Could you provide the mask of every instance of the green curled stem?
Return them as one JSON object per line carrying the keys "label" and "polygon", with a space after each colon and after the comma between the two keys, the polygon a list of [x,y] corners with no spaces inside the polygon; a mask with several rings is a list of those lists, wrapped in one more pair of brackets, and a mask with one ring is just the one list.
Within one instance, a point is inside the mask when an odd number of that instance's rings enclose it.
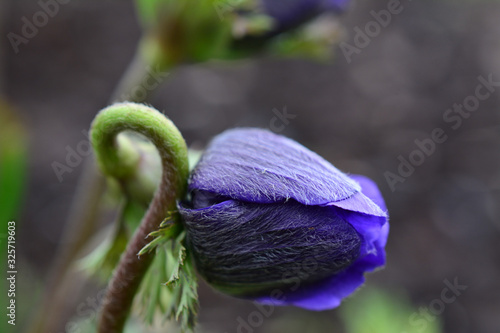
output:
{"label": "green curled stem", "polygon": [[133,176],[140,158],[127,143],[127,140],[119,136],[120,132],[128,130],[138,132],[150,140],[157,147],[162,163],[162,176],[161,181],[148,210],[122,256],[110,282],[102,306],[101,314],[98,325],[98,333],[117,333],[122,331],[129,313],[137,289],[153,258],[155,252],[149,252],[138,256],[139,251],[152,240],[148,236],[151,232],[156,231],[169,212],[176,209],[176,202],[184,196],[189,172],[188,165],[187,148],[184,140],[175,125],[162,114],[156,110],[141,104],[129,103],[120,103],[101,110],[92,123],[91,134],[91,141],[96,154],[98,163],[104,173],[122,182]]}

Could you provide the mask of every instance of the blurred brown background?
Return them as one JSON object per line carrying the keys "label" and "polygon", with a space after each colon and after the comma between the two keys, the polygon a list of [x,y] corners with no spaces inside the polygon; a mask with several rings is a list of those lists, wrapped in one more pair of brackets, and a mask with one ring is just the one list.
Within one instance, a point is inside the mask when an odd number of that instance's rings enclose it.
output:
{"label": "blurred brown background", "polygon": [[[270,127],[277,110],[296,115],[281,131],[322,155],[344,171],[368,175],[377,182],[385,197],[391,217],[391,232],[387,248],[388,260],[386,269],[368,277],[369,284],[406,291],[415,307],[426,306],[441,295],[444,279],[457,279],[469,288],[439,316],[444,324],[444,332],[500,333],[500,86],[455,131],[443,119],[446,110],[473,94],[481,76],[500,82],[500,1],[401,1],[405,9],[348,63],[338,48],[335,62],[330,65],[298,60],[259,59],[231,64],[212,63],[184,66],[170,73],[149,102],[156,108],[165,112],[179,128],[189,144],[204,145],[211,137],[227,128],[238,126]],[[61,6],[59,12],[15,53],[5,34],[22,30],[22,16],[30,17],[41,9],[36,1],[2,0],[2,78],[5,96],[17,109],[29,131],[30,141],[29,178],[21,221],[18,255],[19,269],[24,279],[33,281],[33,292],[40,287],[60,243],[61,233],[83,164],[64,174],[60,183],[51,165],[55,161],[64,163],[68,146],[75,149],[97,111],[104,107],[113,89],[134,53],[140,32],[132,1],[73,1]],[[202,284],[200,325],[206,332],[236,332],[238,316],[246,318],[256,307],[251,303],[219,295]],[[397,173],[399,154],[406,158],[417,148],[413,140],[428,138],[437,127],[444,129],[449,138],[402,183],[398,183],[392,192],[384,176],[385,171]],[[301,332],[314,332],[318,322],[334,327],[339,325],[336,309],[317,314],[291,308],[278,308],[257,332],[280,332],[276,323],[291,317],[300,322]],[[387,1],[356,1],[340,21],[344,26],[344,40],[353,45],[354,29],[374,20],[369,11],[386,8]],[[88,296],[70,295],[75,306]]]}

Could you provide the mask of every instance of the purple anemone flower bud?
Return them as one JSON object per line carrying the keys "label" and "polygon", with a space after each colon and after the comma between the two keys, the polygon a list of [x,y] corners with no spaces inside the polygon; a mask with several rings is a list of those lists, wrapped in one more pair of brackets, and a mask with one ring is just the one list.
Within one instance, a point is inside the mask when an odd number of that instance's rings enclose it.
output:
{"label": "purple anemone flower bud", "polygon": [[300,24],[315,16],[324,12],[340,12],[346,9],[350,1],[351,0],[262,0],[264,11],[276,20],[280,28],[286,28]]}
{"label": "purple anemone flower bud", "polygon": [[318,155],[294,141],[266,130],[256,129],[233,129],[218,135],[207,148],[191,175],[189,182],[190,202],[178,206],[186,228],[188,244],[193,254],[198,271],[213,287],[231,295],[277,305],[293,305],[314,310],[332,309],[364,283],[364,273],[385,265],[385,249],[389,228],[385,203],[376,185],[366,177],[344,174]]}

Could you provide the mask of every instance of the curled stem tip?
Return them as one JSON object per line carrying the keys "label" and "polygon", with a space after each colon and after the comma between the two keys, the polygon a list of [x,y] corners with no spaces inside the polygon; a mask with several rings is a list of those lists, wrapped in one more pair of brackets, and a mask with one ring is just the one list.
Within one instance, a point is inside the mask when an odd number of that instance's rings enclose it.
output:
{"label": "curled stem tip", "polygon": [[136,172],[140,157],[130,144],[130,139],[119,134],[124,131],[132,131],[142,134],[152,142],[157,148],[162,161],[162,176],[160,184],[146,213],[121,259],[109,284],[107,292],[103,302],[101,315],[97,332],[113,333],[122,331],[137,289],[153,258],[153,252],[146,253],[138,256],[139,251],[151,241],[147,236],[159,228],[161,223],[170,211],[176,209],[176,202],[184,196],[189,172],[188,165],[187,148],[184,140],[175,125],[161,113],[151,107],[134,103],[117,103],[99,112],[92,124],[91,133],[91,142],[96,154],[98,164],[105,174],[124,182]]}

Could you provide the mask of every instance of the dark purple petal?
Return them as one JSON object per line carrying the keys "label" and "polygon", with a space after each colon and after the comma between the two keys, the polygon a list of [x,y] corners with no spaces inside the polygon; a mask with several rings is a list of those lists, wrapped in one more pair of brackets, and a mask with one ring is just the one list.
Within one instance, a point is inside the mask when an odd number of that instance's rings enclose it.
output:
{"label": "dark purple petal", "polygon": [[317,14],[320,1],[316,0],[264,0],[262,1],[265,12],[274,18],[278,21],[280,25],[287,25],[293,23],[297,21],[301,21],[305,18],[308,18],[316,14]]}
{"label": "dark purple petal", "polygon": [[376,250],[364,256],[360,256],[358,260],[352,264],[352,267],[368,272],[370,272],[385,265],[386,260],[385,249],[385,243],[386,243],[389,231],[389,223],[385,223],[382,227],[379,233],[380,238],[378,238],[373,244],[375,249]]}
{"label": "dark purple petal", "polygon": [[293,199],[305,205],[324,205],[345,200],[346,204],[353,202],[351,206],[375,215],[384,215],[376,205],[367,206],[363,195],[353,196],[360,191],[360,186],[320,156],[294,141],[266,130],[256,129],[234,129],[225,132],[217,136],[208,147],[192,174],[189,183],[189,190],[201,190],[243,201],[259,203],[275,203]]}
{"label": "dark purple petal", "polygon": [[[351,224],[360,235],[362,240],[360,251],[360,260],[364,258],[367,259],[364,261],[374,262],[378,266],[385,264],[385,256],[384,247],[387,239],[388,229],[388,224],[386,218],[367,215],[354,212],[345,212],[337,212],[340,216]],[[376,267],[370,267],[371,271]]]}
{"label": "dark purple petal", "polygon": [[[354,263],[341,272],[313,284],[300,286],[297,290],[291,291],[281,290],[285,294],[280,300],[267,296],[256,299],[262,303],[278,305],[293,305],[312,310],[322,310],[329,309],[339,306],[343,298],[348,296],[365,282],[364,273],[368,272],[385,265],[385,248],[389,231],[389,225],[387,218],[346,211],[331,207],[335,211],[331,213],[340,215],[353,226],[360,235],[362,241],[360,249],[360,256]],[[369,179],[363,176],[352,175],[351,178],[359,182],[362,187],[362,192],[386,211],[386,205],[375,183]]]}
{"label": "dark purple petal", "polygon": [[[377,217],[368,217],[363,214],[349,213],[351,216],[344,216],[355,228],[362,236],[364,243],[360,257],[354,265],[358,265],[367,271],[372,271],[376,268],[385,265],[385,247],[387,242],[389,231],[389,224],[387,218]],[[364,176],[358,175],[351,175],[350,177],[359,183],[362,188],[362,193],[379,206],[382,210],[387,211],[387,207],[380,191],[375,183],[370,179]],[[365,256],[363,252],[367,252]]]}
{"label": "dark purple petal", "polygon": [[192,209],[180,206],[179,210],[183,218],[188,236],[188,243],[194,254],[198,271],[209,283],[225,292],[246,297],[261,295],[276,287],[289,288],[290,283],[287,279],[299,277],[305,285],[332,275],[343,270],[355,261],[359,254],[360,238],[352,226],[337,215],[331,214],[332,210],[328,207],[306,206],[291,200],[286,203],[272,204],[255,204],[228,200],[206,208]]}
{"label": "dark purple petal", "polygon": [[[292,140],[261,129],[235,129],[223,133],[212,141],[191,176],[189,183],[191,198],[190,208],[184,207],[178,208],[185,223],[190,247],[194,252],[197,268],[210,284],[227,293],[268,303],[299,306],[314,310],[334,308],[364,282],[364,273],[385,265],[385,250],[389,229],[385,203],[375,183],[363,176],[347,176],[319,156]],[[284,297],[277,300],[270,296],[277,289]],[[312,263],[314,269],[302,263]]]}
{"label": "dark purple petal", "polygon": [[[352,266],[359,270],[368,271],[372,271],[377,268],[385,265],[385,246],[387,241],[389,230],[388,218],[385,216],[377,216],[376,214],[368,215],[354,209],[350,211],[338,211],[336,214],[340,215],[354,227],[361,237],[362,241],[359,258]],[[387,210],[384,200],[376,184],[370,179],[366,177],[358,175],[350,175],[351,179],[356,181],[362,186],[362,194],[385,211]],[[335,203],[335,206],[340,206]]]}
{"label": "dark purple petal", "polygon": [[313,284],[300,286],[296,291],[279,290],[284,293],[280,298],[272,296],[272,293],[263,297],[256,298],[256,301],[266,304],[279,305],[292,305],[315,311],[328,310],[339,306],[342,300],[350,295],[365,282],[363,271],[349,266],[347,269],[331,277],[322,280]]}
{"label": "dark purple petal", "polygon": [[306,20],[325,11],[339,11],[344,10],[349,2],[349,0],[264,0],[262,1],[265,12],[277,20],[280,26],[290,26]]}

